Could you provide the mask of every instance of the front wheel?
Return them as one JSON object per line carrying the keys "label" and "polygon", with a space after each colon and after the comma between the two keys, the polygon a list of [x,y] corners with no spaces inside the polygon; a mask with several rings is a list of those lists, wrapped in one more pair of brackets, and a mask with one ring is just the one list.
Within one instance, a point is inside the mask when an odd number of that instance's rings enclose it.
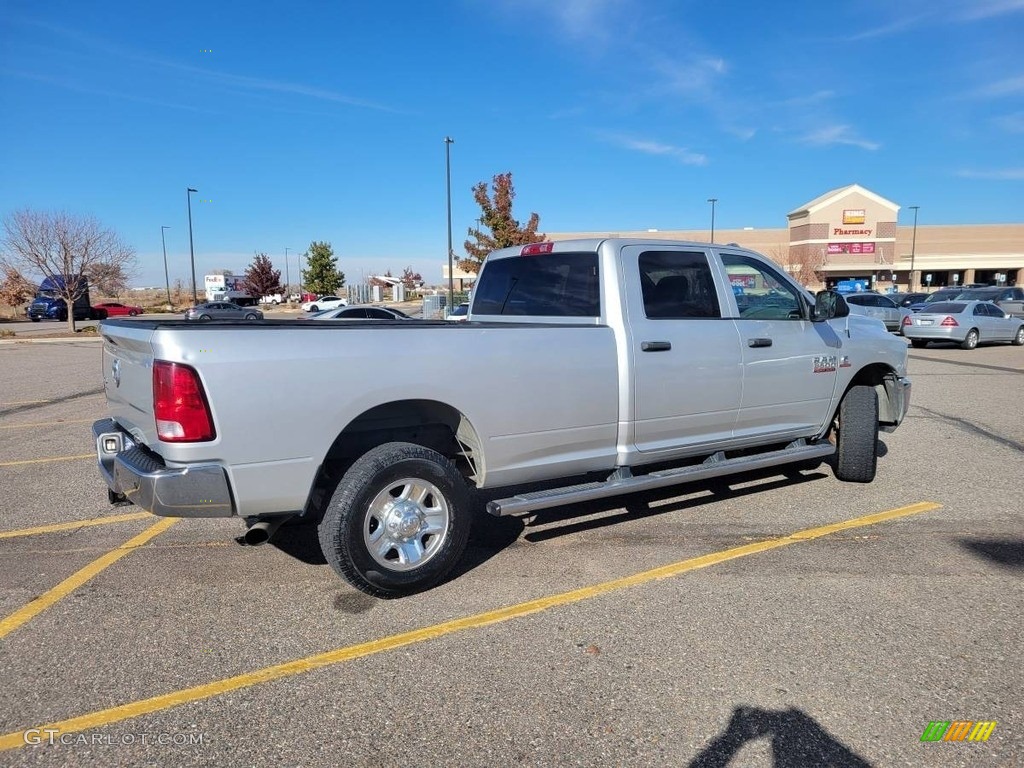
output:
{"label": "front wheel", "polygon": [[426,589],[443,579],[460,558],[467,543],[471,522],[469,496],[465,481],[452,462],[438,452],[419,445],[396,442],[378,446],[355,461],[339,482],[332,496],[318,530],[321,549],[327,561],[336,572],[359,590],[378,597],[397,597]]}
{"label": "front wheel", "polygon": [[837,443],[836,476],[843,481],[864,483],[871,482],[875,477],[877,465],[878,416],[878,400],[876,391],[870,386],[859,385],[853,387],[846,393],[840,406]]}
{"label": "front wheel", "polygon": [[206,314],[201,314],[198,319],[201,321],[209,321],[212,319],[210,315]]}
{"label": "front wheel", "polygon": [[979,340],[979,332],[975,329],[971,329],[965,338],[961,343],[961,348],[967,350],[972,350],[977,347]]}
{"label": "front wheel", "polygon": [[1024,326],[1018,327],[1018,329],[1011,343],[1016,346],[1024,346]]}
{"label": "front wheel", "polygon": [[246,314],[244,319],[250,321],[255,320],[257,319],[257,315],[253,313],[250,313]]}
{"label": "front wheel", "polygon": [[128,313],[128,314],[130,317],[134,317],[138,315],[138,312],[134,310],[130,310]]}

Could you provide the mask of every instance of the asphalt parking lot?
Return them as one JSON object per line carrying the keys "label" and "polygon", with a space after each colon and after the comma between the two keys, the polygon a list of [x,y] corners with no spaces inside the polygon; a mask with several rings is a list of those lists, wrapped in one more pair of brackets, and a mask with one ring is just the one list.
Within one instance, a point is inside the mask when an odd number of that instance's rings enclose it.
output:
{"label": "asphalt parking lot", "polygon": [[[726,487],[686,487],[640,499],[579,506],[516,519],[480,519],[464,567],[448,583],[416,597],[382,602],[351,589],[323,563],[313,529],[285,528],[264,548],[240,546],[241,522],[229,520],[163,520],[129,507],[110,508],[93,457],[89,424],[105,415],[96,340],[69,340],[50,344],[0,344],[0,765],[347,765],[931,766],[1020,765],[1024,760],[1022,633],[1024,554],[1024,350],[1010,346],[912,350],[913,406],[903,427],[884,437],[878,479],[868,487],[838,483],[829,470],[743,479]],[[995,721],[988,741],[922,742],[922,733],[932,721]]]}

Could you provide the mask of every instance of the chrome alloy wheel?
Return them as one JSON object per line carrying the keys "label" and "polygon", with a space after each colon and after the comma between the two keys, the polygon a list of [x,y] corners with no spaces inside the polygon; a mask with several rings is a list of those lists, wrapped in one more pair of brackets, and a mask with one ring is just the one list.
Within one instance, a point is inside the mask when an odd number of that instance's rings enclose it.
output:
{"label": "chrome alloy wheel", "polygon": [[422,479],[404,478],[391,484],[376,495],[368,507],[363,524],[363,540],[368,552],[375,562],[392,571],[409,571],[425,564],[439,551],[448,535],[450,520],[448,502],[435,485]]}

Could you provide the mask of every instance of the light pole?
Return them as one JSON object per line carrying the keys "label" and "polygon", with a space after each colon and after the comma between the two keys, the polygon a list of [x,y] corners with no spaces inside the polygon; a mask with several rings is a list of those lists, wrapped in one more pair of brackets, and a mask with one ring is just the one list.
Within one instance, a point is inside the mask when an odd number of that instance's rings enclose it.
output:
{"label": "light pole", "polygon": [[167,226],[161,226],[161,236],[163,248],[163,255],[165,270],[165,281],[166,287],[168,308],[171,308],[171,300],[169,288],[169,279],[167,259],[165,237],[164,231],[171,227]]}
{"label": "light pole", "polygon": [[447,135],[444,139],[446,159],[446,179],[447,201],[447,234],[449,287],[447,308],[450,313],[453,307],[454,297],[453,260],[451,213],[451,189],[450,166],[450,145],[455,141]]}
{"label": "light pole", "polygon": [[193,305],[198,304],[197,297],[196,282],[193,239],[192,228],[191,205],[190,203],[191,199],[190,194],[199,191],[189,187],[187,190],[188,218],[189,224],[190,254],[192,285]]}
{"label": "light pole", "polygon": [[286,278],[286,285],[285,290],[286,296],[286,300],[288,300],[290,295],[290,287],[289,264],[289,260],[288,253],[290,249],[289,247],[285,247]]}
{"label": "light pole", "polygon": [[715,206],[718,200],[717,198],[708,198],[707,200],[711,205],[711,219],[710,242],[712,243],[714,242],[715,220]]}
{"label": "light pole", "polygon": [[912,240],[911,265],[910,274],[908,280],[908,291],[913,291],[914,269],[916,250],[916,232],[919,206],[909,206],[910,209],[914,211],[914,218]]}

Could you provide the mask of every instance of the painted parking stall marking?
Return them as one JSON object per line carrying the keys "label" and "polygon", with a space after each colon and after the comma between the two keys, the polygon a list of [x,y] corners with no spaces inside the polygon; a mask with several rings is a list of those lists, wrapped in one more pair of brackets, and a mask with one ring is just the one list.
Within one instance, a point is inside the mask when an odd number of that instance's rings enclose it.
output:
{"label": "painted parking stall marking", "polygon": [[[88,730],[257,685],[434,639],[466,630],[480,628],[582,601],[624,589],[702,569],[732,560],[815,539],[842,531],[869,526],[938,509],[942,506],[933,502],[920,502],[914,504],[837,523],[795,532],[789,535],[719,551],[591,586],[569,591],[399,634],[338,649],[201,685],[172,692],[40,726],[34,729],[61,734]],[[0,736],[0,751],[24,747],[26,729]],[[151,532],[167,519],[146,531]]]}

